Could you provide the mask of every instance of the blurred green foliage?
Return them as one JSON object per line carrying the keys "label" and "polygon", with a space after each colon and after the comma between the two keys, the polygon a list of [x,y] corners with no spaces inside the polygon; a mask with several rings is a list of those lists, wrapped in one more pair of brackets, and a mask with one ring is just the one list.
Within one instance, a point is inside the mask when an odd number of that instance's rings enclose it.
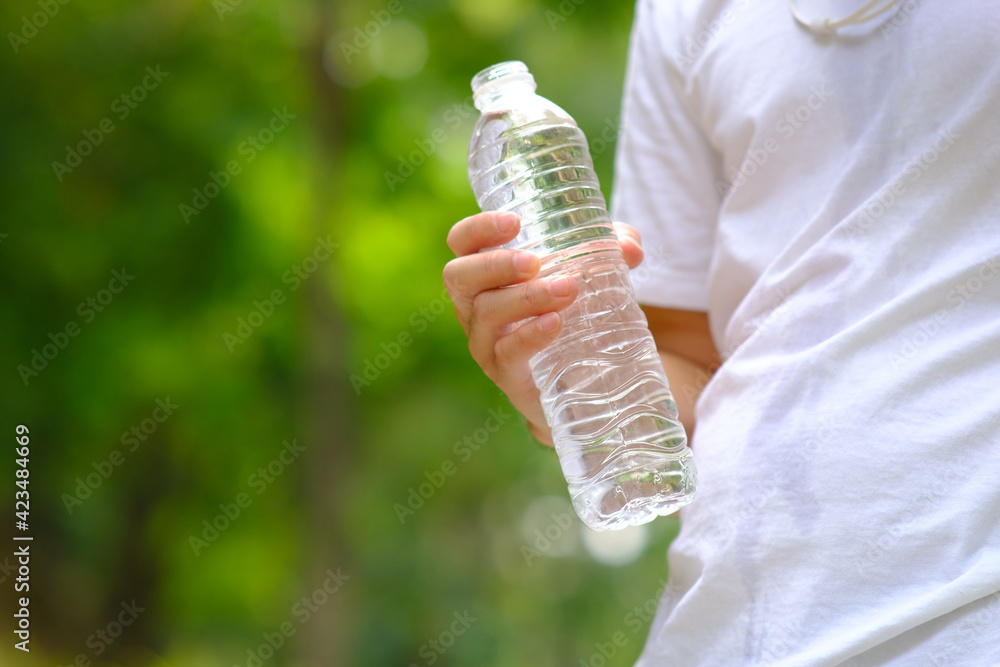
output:
{"label": "blurred green foliage", "polygon": [[[626,3],[445,0],[379,1],[176,0],[67,2],[15,0],[0,7],[7,48],[0,62],[3,177],[0,181],[3,429],[24,423],[31,429],[31,654],[12,650],[12,615],[6,613],[2,664],[201,665],[630,665],[641,649],[676,520],[652,523],[637,559],[620,566],[602,564],[584,547],[579,522],[565,523],[566,491],[554,455],[529,438],[512,409],[472,362],[440,282],[449,225],[477,209],[465,179],[464,155],[473,121],[468,83],[475,71],[504,59],[526,60],[545,95],[571,112],[591,138],[599,174],[608,190],[632,7]],[[2,608],[15,609],[10,563],[0,570]],[[13,498],[13,453],[0,458],[4,497]],[[143,611],[121,629],[113,625],[133,599]],[[166,418],[157,400],[178,405]],[[286,441],[304,450],[281,454]]]}

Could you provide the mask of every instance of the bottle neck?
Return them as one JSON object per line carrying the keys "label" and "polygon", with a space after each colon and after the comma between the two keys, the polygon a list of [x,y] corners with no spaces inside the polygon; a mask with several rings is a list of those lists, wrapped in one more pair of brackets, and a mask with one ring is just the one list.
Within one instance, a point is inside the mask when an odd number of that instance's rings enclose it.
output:
{"label": "bottle neck", "polygon": [[499,81],[494,84],[486,86],[476,91],[473,99],[475,107],[482,112],[494,111],[509,106],[505,103],[505,99],[526,95],[534,95],[536,88],[534,81]]}
{"label": "bottle neck", "polygon": [[524,64],[517,61],[498,63],[478,73],[472,80],[473,98],[475,107],[483,112],[495,110],[502,105],[502,100],[509,96],[531,95],[535,92],[536,86],[534,79]]}

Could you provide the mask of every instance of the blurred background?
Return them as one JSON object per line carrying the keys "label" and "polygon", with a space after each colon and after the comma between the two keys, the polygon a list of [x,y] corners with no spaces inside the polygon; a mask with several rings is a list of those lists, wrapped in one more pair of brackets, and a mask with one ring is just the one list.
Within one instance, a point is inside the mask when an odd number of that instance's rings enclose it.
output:
{"label": "blurred background", "polygon": [[[533,442],[509,404],[473,363],[440,282],[449,226],[477,209],[465,177],[465,151],[475,117],[468,83],[474,73],[495,62],[517,58],[529,64],[543,94],[573,113],[589,138],[605,191],[609,193],[632,5],[581,0],[335,0],[150,0],[13,0],[2,5],[0,221],[2,424],[8,444],[0,461],[4,513],[0,567],[4,665],[255,666],[397,665],[631,665],[641,649],[666,573],[665,550],[678,527],[673,517],[622,533],[591,534],[572,513],[555,455]],[[14,649],[16,597],[30,595],[30,654]],[[18,593],[14,535],[30,537],[30,591]],[[29,429],[28,483],[17,487],[16,425]],[[15,529],[15,494],[30,491],[27,529]]]}

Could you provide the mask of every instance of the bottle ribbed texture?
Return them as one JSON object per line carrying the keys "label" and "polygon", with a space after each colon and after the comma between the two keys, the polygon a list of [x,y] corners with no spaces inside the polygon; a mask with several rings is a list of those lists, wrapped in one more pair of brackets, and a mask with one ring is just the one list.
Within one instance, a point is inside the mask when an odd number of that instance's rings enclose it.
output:
{"label": "bottle ribbed texture", "polygon": [[541,278],[559,274],[573,275],[580,287],[578,299],[562,313],[564,327],[557,340],[532,358],[530,364],[575,509],[590,528],[607,529],[639,524],[672,512],[691,500],[696,484],[694,464],[654,342],[636,300],[583,135],[571,117],[554,104],[534,94],[529,73],[515,69],[515,78],[505,91],[503,78],[477,74],[477,80],[489,80],[489,100],[477,94],[477,105],[483,112],[475,129],[469,151],[469,179],[482,210],[513,211],[521,217],[521,232],[507,247],[531,251],[542,259]]}

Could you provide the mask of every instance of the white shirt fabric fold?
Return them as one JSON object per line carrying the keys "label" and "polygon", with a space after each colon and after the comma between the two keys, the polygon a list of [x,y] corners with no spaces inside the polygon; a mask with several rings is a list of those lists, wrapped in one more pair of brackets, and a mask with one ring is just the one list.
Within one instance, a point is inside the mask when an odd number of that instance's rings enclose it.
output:
{"label": "white shirt fabric fold", "polygon": [[[682,528],[669,553],[671,579],[638,666],[823,665],[1000,665],[1000,271],[1000,4],[979,0],[956,4],[909,1],[871,23],[843,29],[834,36],[816,36],[795,23],[785,3],[756,0],[640,1],[634,27],[612,201],[614,218],[638,227],[650,259],[636,288],[642,304],[706,311],[723,363],[700,396],[692,443],[700,475],[699,496],[682,513]],[[844,14],[842,3],[822,0],[798,5],[820,17]]]}

